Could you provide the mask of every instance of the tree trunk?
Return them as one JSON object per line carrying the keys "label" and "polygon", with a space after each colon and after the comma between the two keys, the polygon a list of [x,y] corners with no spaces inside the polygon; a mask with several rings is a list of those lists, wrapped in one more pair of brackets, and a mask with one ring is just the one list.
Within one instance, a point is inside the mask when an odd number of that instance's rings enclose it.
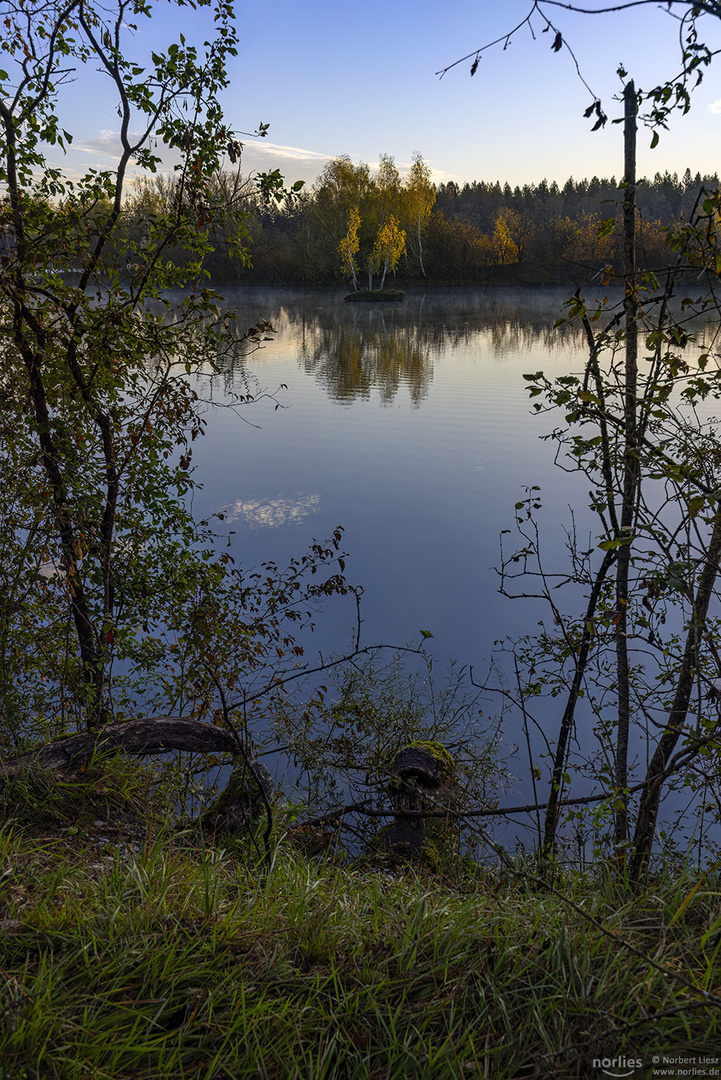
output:
{"label": "tree trunk", "polygon": [[629,577],[636,504],[640,477],[636,432],[637,391],[637,318],[635,245],[636,241],[636,124],[637,102],[634,81],[629,81],[624,90],[625,117],[624,222],[624,240],[625,384],[623,486],[618,557],[616,579],[616,619],[615,632],[618,704],[617,712],[618,720],[616,747],[615,784],[620,807],[616,810],[614,836],[618,852],[627,839],[628,824],[627,769],[630,720],[630,679],[627,635],[628,629]]}
{"label": "tree trunk", "polygon": [[348,258],[348,263],[351,270],[354,290],[358,291],[357,275],[349,238],[346,235],[346,243]]}
{"label": "tree trunk", "polygon": [[551,785],[544,821],[544,837],[542,855],[545,860],[552,858],[555,847],[555,838],[558,821],[563,782],[563,775],[566,769],[568,746],[573,728],[575,710],[582,684],[594,635],[594,621],[596,608],[607,573],[614,561],[616,555],[612,552],[606,552],[595,579],[584,617],[584,629],[577,657],[574,675],[560,727],[556,748]]}
{"label": "tree trunk", "polygon": [[715,517],[704,568],[701,574],[694,602],[691,620],[687,633],[686,643],[673,701],[666,726],[649,765],[641,796],[633,844],[633,852],[630,873],[631,879],[637,884],[646,868],[653,842],[665,771],[671,756],[684,728],[698,668],[698,651],[701,638],[705,630],[709,605],[718,573],[721,553],[721,511]]}
{"label": "tree trunk", "polygon": [[41,464],[51,491],[51,508],[61,546],[62,569],[66,578],[72,616],[78,641],[86,692],[87,730],[98,729],[106,719],[104,704],[104,678],[106,661],[82,581],[79,564],[79,541],[70,510],[64,475],[61,467],[62,455],[56,450],[45,385],[42,374],[42,351],[44,343],[42,334],[36,348],[29,342],[26,326],[32,318],[31,313],[17,300],[15,307],[15,339],[25,363],[28,376],[28,387],[38,431]]}
{"label": "tree trunk", "polygon": [[420,266],[423,276],[427,277],[423,261],[423,254],[421,232],[421,216],[419,212],[418,219],[418,239],[419,261]]}

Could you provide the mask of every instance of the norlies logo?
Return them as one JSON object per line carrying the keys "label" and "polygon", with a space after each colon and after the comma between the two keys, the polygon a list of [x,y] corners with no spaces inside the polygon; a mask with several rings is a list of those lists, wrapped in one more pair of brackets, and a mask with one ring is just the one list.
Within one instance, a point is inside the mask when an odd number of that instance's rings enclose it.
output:
{"label": "norlies logo", "polygon": [[629,1077],[633,1074],[634,1070],[642,1066],[642,1059],[619,1057],[613,1058],[593,1059],[593,1068],[601,1070],[606,1076],[618,1078]]}

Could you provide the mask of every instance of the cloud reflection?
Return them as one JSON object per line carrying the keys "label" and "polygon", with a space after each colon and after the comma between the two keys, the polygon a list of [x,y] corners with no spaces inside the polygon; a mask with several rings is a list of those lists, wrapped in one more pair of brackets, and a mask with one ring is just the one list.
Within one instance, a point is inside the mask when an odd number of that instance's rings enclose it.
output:
{"label": "cloud reflection", "polygon": [[284,498],[280,497],[269,500],[238,500],[221,511],[224,519],[230,521],[242,520],[252,528],[275,528],[291,524],[298,524],[311,514],[316,513],[320,507],[320,494],[315,493]]}

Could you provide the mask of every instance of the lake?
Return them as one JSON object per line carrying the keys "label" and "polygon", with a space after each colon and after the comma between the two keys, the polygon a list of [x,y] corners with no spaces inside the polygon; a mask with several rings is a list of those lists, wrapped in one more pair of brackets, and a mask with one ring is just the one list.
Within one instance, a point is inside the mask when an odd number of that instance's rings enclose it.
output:
{"label": "lake", "polygon": [[[565,532],[573,505],[580,534],[597,526],[586,508],[588,481],[554,465],[555,443],[543,440],[560,417],[533,413],[523,375],[542,370],[550,377],[584,370],[587,355],[583,333],[578,327],[553,328],[572,289],[410,291],[403,303],[377,306],[344,304],[342,290],[260,290],[225,291],[228,308],[236,312],[240,329],[267,318],[277,332],[263,349],[244,359],[228,359],[224,370],[225,386],[241,393],[254,382],[272,395],[240,410],[219,409],[210,414],[207,435],[194,446],[195,476],[204,484],[194,501],[199,514],[222,512],[233,531],[232,554],[248,568],[270,558],[281,565],[342,525],[349,580],[362,586],[363,645],[417,643],[424,629],[438,669],[451,660],[484,678],[496,640],[533,633],[548,610],[535,601],[512,601],[498,594],[499,535],[514,528],[515,505],[532,485],[540,489],[539,521],[548,571],[566,568]],[[355,604],[339,602],[322,614],[311,646],[326,655],[348,651],[355,629]],[[531,796],[525,745],[512,767],[518,778],[503,802],[527,802]],[[503,727],[504,752],[510,754],[523,739],[517,719]],[[549,739],[555,740],[559,712],[547,706],[543,715]]]}
{"label": "lake", "polygon": [[[343,293],[246,290],[225,294],[242,328],[265,316],[277,331],[275,339],[243,362],[230,366],[230,380],[241,393],[247,371],[270,393],[277,390],[282,409],[265,399],[236,413],[214,412],[205,438],[194,445],[195,474],[205,486],[195,506],[202,514],[223,509],[234,524],[234,550],[246,565],[270,558],[283,561],[343,525],[349,579],[363,586],[364,641],[408,642],[425,629],[433,632],[435,657],[478,665],[498,637],[529,630],[529,614],[496,594],[500,531],[510,527],[525,484],[540,486],[553,543],[562,543],[561,519],[570,496],[569,477],[553,466],[554,447],[539,438],[553,427],[551,419],[532,415],[523,374],[541,369],[552,375],[582,369],[585,354],[580,333],[552,329],[568,290],[524,291],[514,295],[475,291],[410,293],[404,304],[374,307],[343,304]],[[342,648],[350,641],[355,611],[350,609],[319,629],[321,646]]]}

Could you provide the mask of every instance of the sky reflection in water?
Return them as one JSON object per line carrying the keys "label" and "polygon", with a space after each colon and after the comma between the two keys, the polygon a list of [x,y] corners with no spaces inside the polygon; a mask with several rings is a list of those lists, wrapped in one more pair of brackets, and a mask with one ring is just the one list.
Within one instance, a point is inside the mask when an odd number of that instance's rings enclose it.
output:
{"label": "sky reflection in water", "polygon": [[[420,628],[432,630],[437,659],[480,664],[498,637],[531,629],[538,617],[497,596],[499,533],[513,525],[514,507],[527,484],[541,486],[550,551],[563,546],[567,501],[583,494],[583,485],[553,467],[553,446],[539,439],[552,428],[552,418],[533,416],[522,374],[542,369],[553,375],[583,368],[583,341],[580,333],[552,329],[567,293],[555,290],[498,293],[463,291],[410,294],[403,305],[373,308],[343,304],[342,293],[245,291],[227,297],[241,328],[265,316],[277,330],[276,340],[247,360],[228,361],[227,382],[240,386],[250,371],[272,393],[283,383],[277,411],[263,401],[242,411],[246,424],[231,412],[214,413],[195,458],[204,488],[195,505],[204,512],[224,511],[235,527],[234,552],[246,565],[298,555],[313,538],[325,538],[338,523],[344,527],[350,578],[364,587],[364,639],[403,642],[418,638]],[[332,611],[319,631],[317,646],[343,648],[351,634],[352,612]]]}

